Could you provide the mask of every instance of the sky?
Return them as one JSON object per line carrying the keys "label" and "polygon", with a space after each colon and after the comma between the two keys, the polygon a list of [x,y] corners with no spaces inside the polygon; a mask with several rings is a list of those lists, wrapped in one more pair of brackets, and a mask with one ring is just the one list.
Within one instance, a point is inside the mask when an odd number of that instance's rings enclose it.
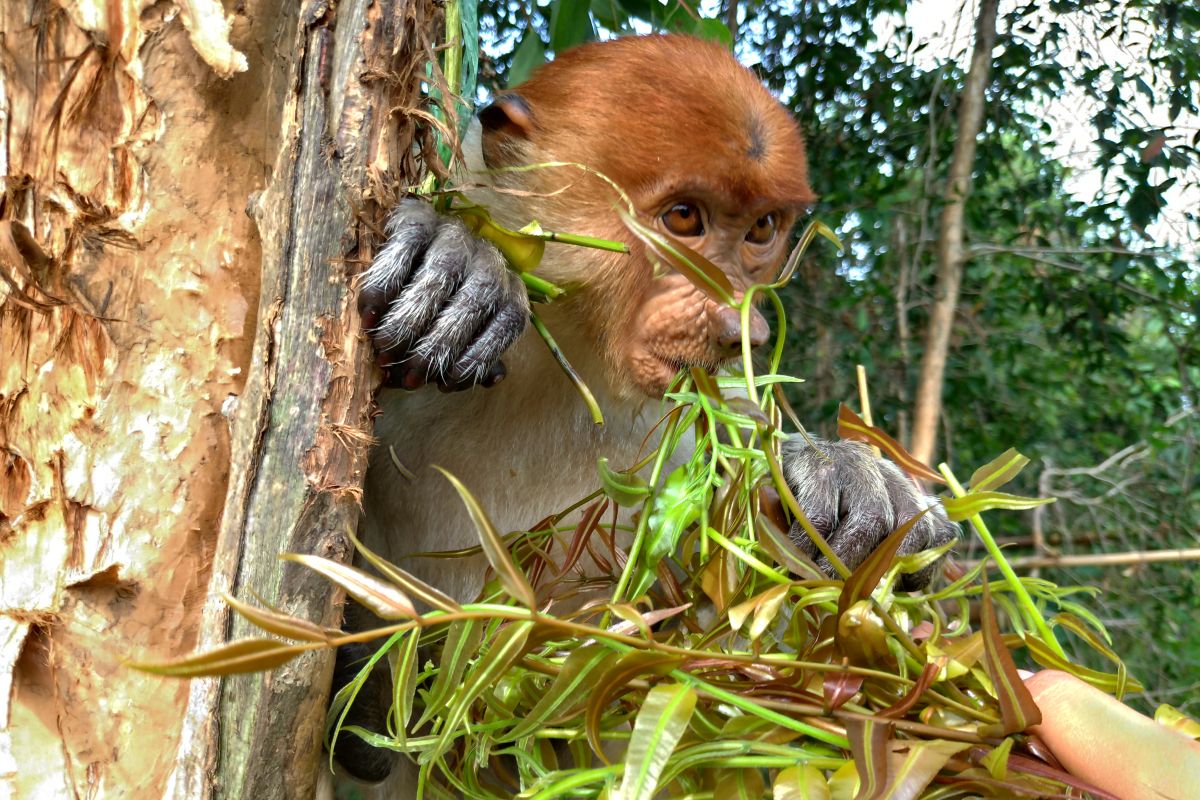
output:
{"label": "sky", "polygon": [[[1097,151],[1092,141],[1095,135],[1091,120],[1100,107],[1080,90],[1070,90],[1046,105],[1045,114],[1053,129],[1053,155],[1072,170],[1066,188],[1082,201],[1093,202],[1113,187],[1104,184],[1101,170],[1096,164]],[[930,46],[910,56],[921,65],[929,67],[953,57],[965,65],[972,47],[978,0],[915,0],[909,4],[905,22],[914,31],[914,44],[928,42]],[[1200,256],[1200,228],[1184,219],[1183,209],[1200,209],[1200,171],[1194,168],[1168,192],[1168,207],[1160,220],[1146,232],[1154,245],[1176,247],[1195,256]],[[1113,37],[1101,39],[1101,25],[1107,26],[1111,20],[1093,14],[1053,15],[1048,11],[1028,21],[1038,27],[1054,16],[1066,26],[1081,49],[1094,54],[1110,65],[1137,66],[1145,57],[1135,49],[1139,31],[1132,31],[1133,48],[1122,48]],[[1153,104],[1139,94],[1130,110],[1148,123],[1147,127],[1174,128],[1171,140],[1185,137],[1189,140],[1200,128],[1200,116],[1182,114],[1172,124],[1166,103]],[[1064,51],[1059,57],[1066,69],[1080,67],[1072,51]],[[876,32],[884,38],[888,35],[889,21],[881,20]],[[1001,18],[1017,0],[1001,0]],[[1151,180],[1157,182],[1164,180],[1164,170],[1152,170]]]}

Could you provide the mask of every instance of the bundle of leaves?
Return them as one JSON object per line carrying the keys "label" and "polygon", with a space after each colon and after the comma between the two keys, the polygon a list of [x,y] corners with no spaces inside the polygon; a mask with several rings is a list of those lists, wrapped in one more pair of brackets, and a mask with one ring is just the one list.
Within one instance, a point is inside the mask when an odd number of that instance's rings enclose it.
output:
{"label": "bundle of leaves", "polygon": [[[1025,508],[1039,501],[998,492],[1027,462],[1012,449],[975,471],[965,489],[944,464],[937,473],[916,461],[893,439],[843,408],[838,433],[874,446],[917,480],[946,483],[945,510],[982,539],[990,559],[935,583],[926,594],[897,593],[897,577],[941,559],[945,548],[897,557],[897,549],[915,519],[906,521],[861,565],[849,572],[806,519],[781,476],[779,449],[789,408],[782,389],[797,380],[777,373],[786,321],[772,286],[747,291],[743,312],[760,292],[775,305],[780,331],[764,372],[756,375],[746,346],[742,376],[716,378],[696,369],[680,375],[664,402],[655,445],[634,468],[617,472],[601,460],[596,491],[529,530],[501,535],[469,490],[450,475],[474,521],[491,576],[477,603],[459,603],[359,545],[376,574],[306,554],[283,556],[318,570],[391,625],[375,631],[346,634],[227,598],[258,627],[283,637],[246,640],[151,670],[183,676],[266,670],[308,650],[379,638],[383,644],[332,704],[327,735],[331,751],[347,735],[408,755],[419,764],[423,797],[528,798],[903,798],[1108,796],[1073,780],[1026,730],[1040,718],[1013,660],[1065,670],[1117,696],[1140,688],[1126,673],[1098,619],[1074,598],[1084,590],[1016,576],[979,515],[993,508]],[[371,669],[388,665],[394,688],[386,735],[342,723]],[[838,573],[826,576],[805,556],[772,509],[780,501]],[[1114,662],[1112,674],[1070,664],[1055,633],[1076,637]],[[649,243],[667,258],[672,242]]]}

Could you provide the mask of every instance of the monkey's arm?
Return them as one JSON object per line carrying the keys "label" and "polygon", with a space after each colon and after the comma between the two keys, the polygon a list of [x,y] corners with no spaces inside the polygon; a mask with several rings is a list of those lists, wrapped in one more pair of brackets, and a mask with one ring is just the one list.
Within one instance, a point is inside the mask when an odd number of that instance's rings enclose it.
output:
{"label": "monkey's arm", "polygon": [[[827,441],[813,437],[815,449],[801,436],[795,435],[783,445],[783,472],[791,490],[814,528],[825,537],[833,550],[851,570],[857,567],[887,535],[925,508],[930,509],[909,532],[899,550],[899,554],[907,554],[942,545],[958,537],[959,525],[948,520],[940,499],[921,493],[915,484],[890,461],[876,458],[866,444],[850,441]],[[828,574],[834,572],[828,560],[822,556],[798,522],[793,522],[789,537]],[[931,580],[938,566],[934,563],[917,572],[901,576],[900,588],[906,591],[922,590]]]}
{"label": "monkey's arm", "polygon": [[413,390],[433,381],[445,390],[462,390],[477,384],[490,387],[506,375],[501,356],[525,330],[529,315],[529,301],[523,282],[508,267],[496,247],[473,236],[459,220],[438,215],[428,203],[411,197],[397,204],[387,224],[387,242],[364,275],[359,293],[359,311],[377,353],[377,363],[387,371],[387,384]]}

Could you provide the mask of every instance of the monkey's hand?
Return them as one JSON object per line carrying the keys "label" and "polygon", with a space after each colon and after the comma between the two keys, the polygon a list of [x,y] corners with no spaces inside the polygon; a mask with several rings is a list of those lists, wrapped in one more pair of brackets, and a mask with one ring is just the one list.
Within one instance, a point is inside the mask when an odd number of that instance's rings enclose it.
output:
{"label": "monkey's hand", "polygon": [[[867,445],[852,441],[826,441],[813,437],[814,449],[802,436],[794,435],[782,447],[784,477],[809,520],[847,567],[853,570],[895,529],[925,509],[930,509],[908,533],[898,552],[907,554],[939,546],[958,537],[959,525],[949,521],[939,498],[922,494],[915,483],[891,462],[875,457]],[[831,566],[796,520],[792,525],[789,537],[827,574],[834,574]],[[913,573],[901,575],[900,588],[905,591],[916,591],[926,587],[940,565],[939,561]]]}
{"label": "monkey's hand", "polygon": [[496,247],[472,235],[460,220],[439,216],[427,202],[408,197],[396,206],[387,224],[388,240],[362,278],[358,303],[361,319],[376,350],[376,362],[387,371],[386,385],[414,390],[432,381],[445,391],[462,390],[477,384],[490,387],[507,374],[500,355],[523,333],[529,318],[529,300],[523,282],[506,264]]}

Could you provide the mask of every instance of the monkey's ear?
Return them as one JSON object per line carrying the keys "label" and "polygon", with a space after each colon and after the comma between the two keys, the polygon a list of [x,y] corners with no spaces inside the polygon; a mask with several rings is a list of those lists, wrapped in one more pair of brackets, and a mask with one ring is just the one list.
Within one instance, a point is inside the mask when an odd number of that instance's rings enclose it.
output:
{"label": "monkey's ear", "polygon": [[485,164],[492,168],[512,165],[517,161],[525,143],[531,138],[535,125],[532,109],[524,98],[514,92],[498,96],[493,103],[479,112],[479,118],[483,131],[483,153]]}

